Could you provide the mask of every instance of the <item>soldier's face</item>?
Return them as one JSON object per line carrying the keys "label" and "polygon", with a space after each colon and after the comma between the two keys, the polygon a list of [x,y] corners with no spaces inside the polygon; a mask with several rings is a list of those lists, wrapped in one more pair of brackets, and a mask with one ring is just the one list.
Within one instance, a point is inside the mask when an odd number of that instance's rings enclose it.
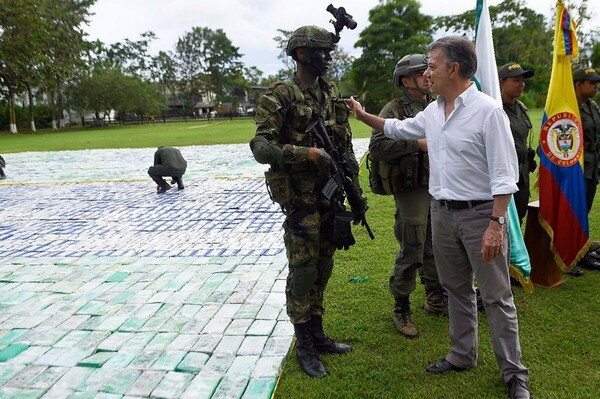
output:
{"label": "soldier's face", "polygon": [[510,98],[515,99],[522,95],[526,85],[524,76],[519,76],[517,77],[510,77],[500,80],[500,87],[502,92],[505,96]]}
{"label": "soldier's face", "polygon": [[330,67],[332,59],[330,50],[323,48],[307,48],[306,54],[307,56],[305,61],[309,65],[313,67],[317,75],[321,76],[325,74]]}
{"label": "soldier's face", "polygon": [[589,80],[579,81],[579,85],[575,84],[576,91],[580,96],[586,99],[595,97],[595,96],[597,89],[597,82],[594,82]]}
{"label": "soldier's face", "polygon": [[417,73],[402,77],[402,85],[407,89],[417,89],[423,93],[428,93],[430,92],[428,79],[423,72],[417,72]]}

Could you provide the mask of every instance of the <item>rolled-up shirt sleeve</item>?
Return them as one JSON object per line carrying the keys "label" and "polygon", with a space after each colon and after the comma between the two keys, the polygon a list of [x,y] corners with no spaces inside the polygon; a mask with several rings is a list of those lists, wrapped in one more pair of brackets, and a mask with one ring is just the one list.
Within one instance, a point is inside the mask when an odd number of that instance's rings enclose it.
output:
{"label": "rolled-up shirt sleeve", "polygon": [[493,196],[498,195],[517,193],[518,189],[516,182],[518,181],[518,165],[517,156],[508,118],[505,113],[501,108],[496,108],[489,116],[484,126],[485,136],[485,146],[489,172],[491,192]]}
{"label": "rolled-up shirt sleeve", "polygon": [[415,117],[402,120],[396,119],[386,119],[384,123],[384,133],[386,137],[393,139],[419,139],[425,137],[425,119],[424,115],[426,111],[418,113]]}

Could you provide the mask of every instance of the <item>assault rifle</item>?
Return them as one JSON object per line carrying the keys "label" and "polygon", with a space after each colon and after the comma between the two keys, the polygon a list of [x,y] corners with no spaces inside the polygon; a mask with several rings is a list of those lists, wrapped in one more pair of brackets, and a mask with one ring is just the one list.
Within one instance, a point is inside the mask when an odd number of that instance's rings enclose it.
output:
{"label": "assault rifle", "polygon": [[363,198],[357,186],[353,183],[352,178],[353,174],[350,169],[345,157],[341,156],[337,150],[333,145],[320,115],[315,114],[314,120],[306,127],[306,132],[314,134],[316,138],[330,157],[332,158],[334,172],[332,176],[325,185],[322,192],[329,201],[334,197],[339,188],[342,188],[347,198],[350,205],[351,211],[354,216],[355,224],[359,223],[365,227],[371,239],[375,238],[366,219],[365,215],[368,208],[366,202]]}

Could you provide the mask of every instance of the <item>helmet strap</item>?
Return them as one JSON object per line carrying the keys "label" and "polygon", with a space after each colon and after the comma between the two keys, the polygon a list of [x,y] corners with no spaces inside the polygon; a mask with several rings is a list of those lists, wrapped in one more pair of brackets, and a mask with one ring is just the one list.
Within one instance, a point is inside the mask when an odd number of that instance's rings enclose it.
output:
{"label": "helmet strap", "polygon": [[420,94],[424,95],[428,95],[430,94],[429,90],[421,88],[418,83],[417,80],[416,76],[414,73],[410,75],[415,87],[407,88],[409,90],[415,90],[419,92]]}

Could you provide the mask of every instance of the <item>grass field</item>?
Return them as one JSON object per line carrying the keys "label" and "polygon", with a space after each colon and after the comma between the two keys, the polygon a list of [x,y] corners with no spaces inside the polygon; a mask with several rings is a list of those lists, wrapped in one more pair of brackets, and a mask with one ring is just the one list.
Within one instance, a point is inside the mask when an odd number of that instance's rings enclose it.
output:
{"label": "grass field", "polygon": [[[56,131],[46,130],[33,133],[25,133],[13,134],[6,132],[0,132],[0,154],[29,151],[53,151],[118,148],[150,148],[165,145],[175,146],[247,143],[254,136],[255,126],[252,118],[239,118],[231,120],[227,119],[207,121],[203,120],[191,120],[187,122],[159,123],[150,124],[106,127],[93,127],[82,129],[69,129]],[[352,119],[351,123],[355,137],[370,137],[370,130],[363,124]]]}
{"label": "grass field", "polygon": [[[419,284],[412,297],[414,320],[422,334],[417,340],[407,340],[398,335],[392,321],[393,300],[387,289],[397,247],[392,231],[394,208],[392,197],[372,195],[369,190],[364,168],[361,181],[370,205],[367,217],[377,239],[371,241],[362,227],[354,227],[357,244],[348,251],[339,251],[336,255],[336,265],[327,293],[326,329],[335,338],[353,345],[354,351],[344,356],[322,356],[330,376],[312,381],[301,371],[293,357],[285,364],[274,398],[399,398],[482,399],[503,398],[507,396],[494,357],[485,315],[480,315],[479,365],[475,370],[443,376],[432,376],[425,372],[426,365],[445,356],[449,348],[447,318],[426,316],[421,309],[424,299],[423,287]],[[530,368],[532,389],[535,398],[546,399],[598,398],[600,386],[600,336],[597,331],[600,320],[600,272],[586,271],[582,279],[564,275],[565,283],[552,289],[535,288],[534,294],[527,294],[517,287],[514,291],[519,317],[523,362]],[[47,132],[32,134],[0,134],[0,153],[102,148],[153,147],[160,145],[176,146],[227,143],[246,143],[253,136],[254,128],[251,120],[246,120],[148,125],[116,128],[92,128],[81,131]],[[595,205],[590,215],[590,234],[592,239],[600,239],[599,205]],[[355,137],[369,137],[370,130],[353,121]],[[539,126],[541,111],[531,111],[535,126]],[[359,283],[351,277],[360,277],[365,282]]]}

